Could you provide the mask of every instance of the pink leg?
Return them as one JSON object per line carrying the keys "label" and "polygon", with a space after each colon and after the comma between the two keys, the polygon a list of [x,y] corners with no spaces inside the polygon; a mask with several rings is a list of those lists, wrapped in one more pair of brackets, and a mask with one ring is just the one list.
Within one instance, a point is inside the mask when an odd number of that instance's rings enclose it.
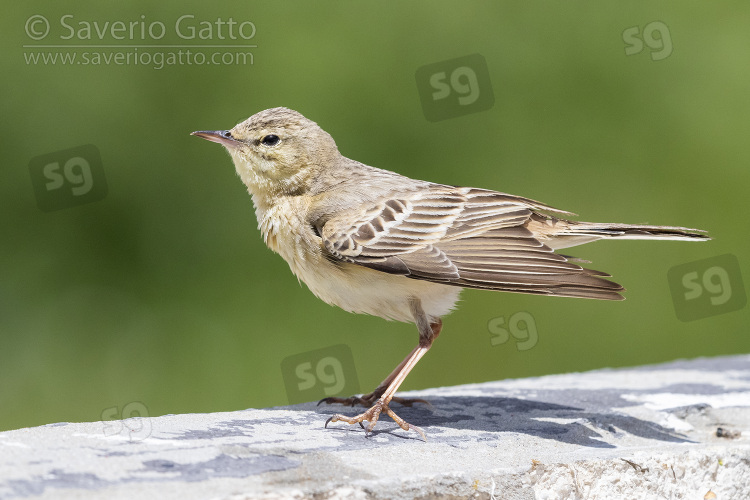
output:
{"label": "pink leg", "polygon": [[421,306],[421,302],[417,299],[411,299],[410,304],[419,332],[419,344],[396,368],[371,395],[376,394],[382,390],[372,407],[366,411],[354,417],[349,417],[338,414],[334,415],[327,420],[326,424],[339,421],[343,421],[351,424],[358,423],[362,425],[363,420],[370,422],[366,429],[367,434],[373,430],[383,410],[404,430],[415,430],[426,440],[424,432],[418,427],[407,423],[390,409],[389,404],[394,398],[395,393],[411,371],[430,348],[435,339],[439,336],[443,322],[439,319],[430,323]]}

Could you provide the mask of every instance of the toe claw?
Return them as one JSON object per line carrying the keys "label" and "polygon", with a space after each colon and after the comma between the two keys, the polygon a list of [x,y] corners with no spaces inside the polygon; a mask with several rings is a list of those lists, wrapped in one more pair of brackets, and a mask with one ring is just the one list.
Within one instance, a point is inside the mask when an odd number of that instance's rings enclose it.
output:
{"label": "toe claw", "polygon": [[427,442],[426,436],[423,430],[420,428],[416,426],[409,424],[410,430],[414,430],[418,432],[421,436],[425,443],[426,442]]}

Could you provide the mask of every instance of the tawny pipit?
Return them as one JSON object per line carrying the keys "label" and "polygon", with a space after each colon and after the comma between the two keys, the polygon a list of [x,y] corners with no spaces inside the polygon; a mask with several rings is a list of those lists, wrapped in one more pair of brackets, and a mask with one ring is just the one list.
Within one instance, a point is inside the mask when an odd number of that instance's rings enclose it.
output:
{"label": "tawny pipit", "polygon": [[[230,130],[193,132],[198,136],[225,146],[252,198],[265,244],[287,261],[294,274],[320,299],[349,311],[417,324],[419,344],[373,392],[358,398],[327,398],[322,401],[369,406],[368,410],[354,418],[336,414],[326,422],[368,423],[367,432],[372,430],[383,410],[405,430],[424,431],[398,417],[389,406],[398,387],[441,332],[441,317],[451,312],[463,287],[525,293],[622,301],[623,286],[603,278],[610,275],[581,267],[553,251],[604,238],[633,239],[708,240],[699,230],[678,227],[576,222],[559,217],[572,214],[526,198],[484,189],[449,186],[411,179],[392,172],[371,167],[340,155],[333,138],[315,123],[294,110],[274,108],[257,113]],[[406,405],[416,401],[394,398]]]}

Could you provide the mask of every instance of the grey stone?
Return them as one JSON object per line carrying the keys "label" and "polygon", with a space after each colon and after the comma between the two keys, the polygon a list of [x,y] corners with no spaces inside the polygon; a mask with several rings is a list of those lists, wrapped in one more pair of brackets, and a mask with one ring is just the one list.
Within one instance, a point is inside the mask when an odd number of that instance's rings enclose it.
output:
{"label": "grey stone", "polygon": [[356,414],[362,410],[309,403],[275,408],[224,413],[174,415],[109,422],[60,423],[0,433],[0,499],[36,498],[162,498],[167,499],[218,498],[239,500],[249,498],[420,498],[593,499],[703,498],[711,490],[721,499],[750,499],[750,355],[686,361],[628,369],[604,370],[416,391],[400,395],[429,399],[432,406],[393,407],[401,417],[424,428],[428,438],[426,443],[415,433],[403,431],[385,415],[368,437],[359,426],[337,422],[324,429],[323,424],[332,413]]}

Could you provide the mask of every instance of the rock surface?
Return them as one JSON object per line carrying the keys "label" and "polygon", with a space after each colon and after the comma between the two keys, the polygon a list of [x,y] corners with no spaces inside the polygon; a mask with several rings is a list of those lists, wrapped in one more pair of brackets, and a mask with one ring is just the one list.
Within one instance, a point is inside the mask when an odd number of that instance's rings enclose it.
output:
{"label": "rock surface", "polygon": [[426,444],[415,432],[404,432],[385,415],[368,438],[358,426],[338,422],[322,428],[327,416],[337,412],[353,415],[360,409],[306,405],[210,414],[191,414],[88,423],[61,423],[0,433],[0,498],[106,498],[111,499],[156,498],[171,499],[216,498],[240,500],[248,498],[402,498],[615,499],[686,498],[750,499],[750,355],[683,361],[631,369],[607,370],[487,383],[403,393],[428,399],[433,406],[393,407],[406,420],[421,426],[428,435]]}

